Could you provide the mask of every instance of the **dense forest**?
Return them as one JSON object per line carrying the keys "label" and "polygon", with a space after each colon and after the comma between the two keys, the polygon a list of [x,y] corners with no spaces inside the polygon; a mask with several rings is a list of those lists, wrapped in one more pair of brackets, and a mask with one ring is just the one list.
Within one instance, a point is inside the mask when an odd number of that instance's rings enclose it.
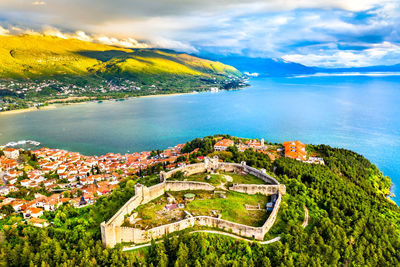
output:
{"label": "dense forest", "polygon": [[[391,183],[389,177],[384,177],[377,167],[362,156],[348,150],[334,148],[324,145],[306,147],[324,158],[325,165],[306,164],[295,160],[281,157],[272,162],[267,155],[250,150],[241,153],[233,147],[222,153],[223,160],[237,162],[246,161],[248,165],[274,172],[279,182],[286,185],[287,193],[283,198],[277,221],[265,238],[267,240],[277,236],[281,237],[280,241],[267,245],[235,240],[229,237],[199,233],[192,234],[184,233],[165,239],[161,242],[153,242],[152,246],[131,252],[122,252],[122,244],[113,249],[104,248],[101,243],[99,224],[113,215],[134,193],[134,184],[146,178],[136,176],[126,178],[110,196],[100,198],[95,205],[79,209],[64,204],[58,211],[43,215],[54,224],[44,229],[28,226],[21,222],[22,218],[12,216],[0,221],[1,234],[0,261],[2,266],[167,266],[332,266],[340,265],[351,266],[400,266],[400,211],[398,206],[387,197]],[[212,137],[190,141],[184,149],[187,153],[199,147],[197,154],[207,155],[213,153],[212,146],[216,141]],[[304,228],[300,225],[304,219],[304,205],[308,208],[310,216],[309,225]]]}

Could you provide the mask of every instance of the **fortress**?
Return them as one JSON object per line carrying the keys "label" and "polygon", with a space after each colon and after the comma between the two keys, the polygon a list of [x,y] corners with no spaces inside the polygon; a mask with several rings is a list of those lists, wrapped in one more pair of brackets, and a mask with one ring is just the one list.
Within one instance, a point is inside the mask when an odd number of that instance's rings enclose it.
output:
{"label": "fortress", "polygon": [[[258,240],[263,240],[264,236],[273,225],[277,216],[281,200],[281,196],[286,193],[286,187],[278,182],[272,177],[268,175],[264,169],[259,170],[249,166],[244,162],[240,164],[219,162],[217,156],[211,159],[206,156],[204,163],[200,163],[183,166],[167,172],[161,172],[160,177],[161,183],[150,187],[139,184],[135,184],[135,195],[125,203],[125,205],[110,219],[106,222],[101,223],[101,232],[103,244],[108,247],[113,247],[117,244],[123,242],[143,243],[156,239],[173,232],[196,226],[204,226],[218,228],[224,231],[228,231],[241,236]],[[139,206],[147,203],[161,196],[168,191],[177,191],[196,190],[213,191],[217,188],[208,183],[191,181],[169,181],[172,175],[180,170],[187,177],[199,173],[212,173],[216,171],[227,172],[241,174],[250,174],[255,176],[269,184],[266,185],[244,184],[235,184],[229,188],[229,190],[249,194],[277,195],[274,207],[269,217],[261,227],[255,227],[236,223],[210,216],[199,216],[191,217],[172,223],[144,230],[138,228],[122,226],[126,217]]]}

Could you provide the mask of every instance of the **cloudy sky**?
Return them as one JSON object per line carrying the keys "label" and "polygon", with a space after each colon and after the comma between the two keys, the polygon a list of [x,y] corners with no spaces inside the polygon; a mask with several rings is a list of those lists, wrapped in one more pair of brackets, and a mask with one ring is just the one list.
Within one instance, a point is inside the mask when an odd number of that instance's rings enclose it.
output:
{"label": "cloudy sky", "polygon": [[0,0],[0,34],[12,34],[33,31],[43,32],[114,44],[144,47],[165,47],[193,53],[235,54],[256,57],[282,58],[288,61],[298,62],[310,66],[339,67],[400,64],[400,0],[394,0],[197,0]]}

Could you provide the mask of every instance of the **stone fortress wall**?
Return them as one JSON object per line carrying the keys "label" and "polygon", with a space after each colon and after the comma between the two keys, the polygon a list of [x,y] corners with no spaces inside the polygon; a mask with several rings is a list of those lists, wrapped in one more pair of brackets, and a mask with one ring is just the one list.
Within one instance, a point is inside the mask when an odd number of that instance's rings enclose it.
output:
{"label": "stone fortress wall", "polygon": [[[106,222],[101,223],[101,231],[103,244],[108,247],[114,247],[117,243],[126,242],[141,243],[160,238],[167,234],[195,226],[204,226],[218,228],[242,236],[262,240],[274,223],[278,213],[281,197],[286,191],[285,186],[280,184],[272,177],[267,174],[265,170],[260,170],[247,166],[244,161],[240,164],[219,162],[218,158],[211,159],[206,157],[204,163],[198,163],[180,167],[168,172],[161,172],[160,177],[161,183],[150,187],[139,184],[135,185],[135,194],[111,219]],[[234,184],[229,190],[250,194],[255,194],[260,193],[266,195],[278,194],[274,208],[264,225],[260,227],[254,227],[240,224],[217,218],[208,216],[199,216],[187,218],[174,223],[164,225],[146,230],[130,227],[125,227],[121,226],[128,215],[140,205],[145,204],[152,200],[161,196],[167,191],[175,191],[198,190],[214,191],[215,187],[207,183],[188,181],[167,181],[175,172],[182,171],[186,177],[197,173],[210,172],[216,171],[231,172],[242,174],[251,174],[272,185]]]}

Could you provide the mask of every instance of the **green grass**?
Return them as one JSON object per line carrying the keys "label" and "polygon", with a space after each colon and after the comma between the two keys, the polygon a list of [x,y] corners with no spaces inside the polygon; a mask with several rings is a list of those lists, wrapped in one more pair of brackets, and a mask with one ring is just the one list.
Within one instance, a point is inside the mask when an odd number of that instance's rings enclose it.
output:
{"label": "green grass", "polygon": [[[176,210],[172,216],[172,213],[162,214],[161,213],[164,209],[164,208],[167,203],[167,199],[166,194],[150,202],[140,206],[133,212],[137,212],[137,218],[141,218],[141,220],[137,222],[136,227],[139,227],[143,229],[150,228],[174,222],[183,219],[184,213],[181,209]],[[127,223],[124,224],[128,226],[134,226]]]}
{"label": "green grass", "polygon": [[[214,186],[216,186],[226,182],[226,179],[221,175],[215,174],[201,173],[197,173],[199,174],[195,174],[188,177],[180,178],[175,178],[172,180],[178,180],[182,181],[185,180],[190,181],[205,182],[210,184]],[[208,175],[211,178],[207,179]]]}
{"label": "green grass", "polygon": [[146,176],[139,179],[138,179],[137,183],[139,183],[149,187],[157,184],[160,183],[160,178],[158,174],[151,174],[153,175]]}
{"label": "green grass", "polygon": [[267,184],[261,179],[256,177],[256,176],[249,174],[245,175],[241,175],[232,173],[220,173],[222,174],[231,176],[233,180],[233,183],[246,184]]}
{"label": "green grass", "polygon": [[[245,209],[245,204],[255,206],[260,203],[263,208],[270,198],[263,195],[251,195],[230,191],[225,194],[227,198],[221,198],[218,193],[216,194],[206,191],[182,191],[178,192],[168,192],[175,197],[177,203],[185,203],[185,208],[163,213],[164,208],[167,203],[167,196],[164,195],[146,204],[140,206],[135,210],[138,214],[137,218],[142,218],[136,223],[136,227],[140,227],[143,229],[147,229],[165,224],[171,223],[180,220],[184,218],[184,214],[183,209],[189,212],[194,216],[213,216],[212,210],[216,211],[220,214],[222,219],[238,223],[257,227],[262,226],[268,217],[269,213],[265,211],[250,211]],[[184,194],[190,192],[196,195],[194,200],[191,202],[184,201]],[[124,224],[128,226],[134,225]]]}
{"label": "green grass", "polygon": [[211,210],[217,210],[222,214],[222,219],[247,225],[261,227],[267,218],[267,211],[247,211],[244,205],[257,205],[259,202],[263,207],[268,201],[268,197],[263,195],[251,195],[230,191],[226,193],[226,198],[221,198],[216,195],[209,199],[199,200],[197,198],[186,206],[186,210],[190,212],[195,216],[204,215],[211,215]]}
{"label": "green grass", "polygon": [[[247,184],[264,184],[266,183],[262,180],[251,174],[243,175],[232,173],[228,173],[223,172],[216,174],[200,173],[192,175],[188,177],[178,179],[176,178],[173,180],[183,180],[192,181],[205,182],[210,184],[214,186],[219,185],[222,183],[226,183],[227,181],[225,177],[223,176],[226,175],[232,177],[232,183]],[[206,180],[209,175],[210,179]]]}

